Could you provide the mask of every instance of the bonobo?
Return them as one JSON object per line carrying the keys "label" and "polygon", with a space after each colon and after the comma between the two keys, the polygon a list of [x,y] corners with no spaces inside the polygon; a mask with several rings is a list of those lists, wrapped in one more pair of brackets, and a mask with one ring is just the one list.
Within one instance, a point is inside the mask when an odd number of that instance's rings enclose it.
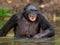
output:
{"label": "bonobo", "polygon": [[[8,22],[7,20],[7,22],[2,28],[0,31],[0,38],[2,35],[2,37],[7,35],[8,32],[13,28],[14,28],[14,37],[17,38],[27,37],[28,38],[39,39],[44,38],[53,37],[54,36],[54,32],[55,32],[53,28],[50,23],[46,20],[44,16],[39,13],[39,11],[40,11],[38,7],[32,4],[29,4],[25,6],[23,12],[21,13],[17,13],[12,16],[9,20]],[[42,31],[44,32],[40,33],[41,32],[40,29],[44,30]]]}

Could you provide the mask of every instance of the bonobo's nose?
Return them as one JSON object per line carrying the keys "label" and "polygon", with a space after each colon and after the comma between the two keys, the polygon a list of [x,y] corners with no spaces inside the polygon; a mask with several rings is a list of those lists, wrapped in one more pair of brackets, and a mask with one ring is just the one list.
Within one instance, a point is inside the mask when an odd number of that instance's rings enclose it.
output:
{"label": "bonobo's nose", "polygon": [[33,19],[37,16],[30,14],[30,18]]}
{"label": "bonobo's nose", "polygon": [[36,16],[31,16],[32,19],[36,18],[34,17]]}

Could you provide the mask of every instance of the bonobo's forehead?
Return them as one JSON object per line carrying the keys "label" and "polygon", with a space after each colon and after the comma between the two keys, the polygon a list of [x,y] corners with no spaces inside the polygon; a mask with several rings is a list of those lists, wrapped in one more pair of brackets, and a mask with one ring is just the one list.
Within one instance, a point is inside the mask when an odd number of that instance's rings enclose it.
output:
{"label": "bonobo's forehead", "polygon": [[36,6],[31,4],[32,5],[30,5],[25,9],[28,10],[38,10],[40,9]]}

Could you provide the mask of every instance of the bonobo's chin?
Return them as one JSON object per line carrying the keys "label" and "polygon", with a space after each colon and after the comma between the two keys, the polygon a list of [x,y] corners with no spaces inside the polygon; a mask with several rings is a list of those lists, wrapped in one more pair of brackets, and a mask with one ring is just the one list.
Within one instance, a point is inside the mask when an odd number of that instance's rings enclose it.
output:
{"label": "bonobo's chin", "polygon": [[37,21],[35,20],[37,19],[33,19],[29,21],[34,22]]}

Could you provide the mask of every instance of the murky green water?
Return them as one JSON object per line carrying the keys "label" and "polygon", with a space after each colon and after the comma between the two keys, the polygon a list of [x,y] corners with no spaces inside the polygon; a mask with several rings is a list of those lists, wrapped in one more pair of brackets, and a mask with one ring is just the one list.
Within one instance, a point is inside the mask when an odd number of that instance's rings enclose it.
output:
{"label": "murky green water", "polygon": [[36,39],[38,40],[34,39],[17,39],[7,38],[3,37],[3,39],[1,36],[0,41],[0,45],[54,45],[55,43],[53,38],[52,38],[46,39],[48,38],[42,39]]}

